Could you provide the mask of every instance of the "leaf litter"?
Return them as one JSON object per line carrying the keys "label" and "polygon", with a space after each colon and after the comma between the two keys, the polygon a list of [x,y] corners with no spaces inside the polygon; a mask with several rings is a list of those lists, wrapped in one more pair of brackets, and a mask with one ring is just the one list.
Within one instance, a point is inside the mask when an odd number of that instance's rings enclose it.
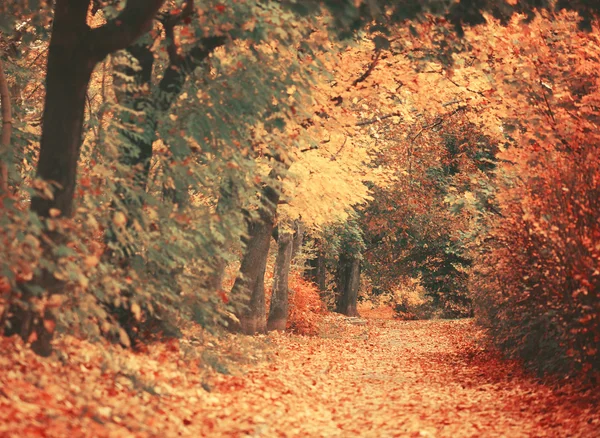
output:
{"label": "leaf litter", "polygon": [[48,359],[37,357],[16,338],[0,339],[3,354],[0,358],[0,436],[97,437],[209,436],[214,437],[483,437],[600,437],[600,413],[597,390],[572,383],[545,383],[525,373],[517,361],[506,361],[486,346],[482,332],[469,320],[396,321],[371,312],[366,320],[357,321],[336,315],[323,315],[318,336],[273,333],[252,338],[236,335],[212,337],[204,333],[188,334],[183,339],[154,343],[141,353],[114,346],[94,344],[66,335],[56,342],[59,353]]}

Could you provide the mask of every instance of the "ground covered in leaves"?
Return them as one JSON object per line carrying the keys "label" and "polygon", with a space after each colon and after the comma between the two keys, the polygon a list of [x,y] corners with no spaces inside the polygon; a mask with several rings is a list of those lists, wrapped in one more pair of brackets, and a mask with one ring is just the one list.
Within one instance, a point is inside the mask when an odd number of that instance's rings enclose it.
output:
{"label": "ground covered in leaves", "polygon": [[523,373],[517,363],[504,361],[485,347],[481,333],[470,320],[397,321],[375,317],[376,313],[364,320],[325,315],[319,336],[309,337],[281,334],[252,338],[231,335],[220,339],[193,332],[183,340],[154,344],[144,354],[95,345],[66,336],[56,346],[61,352],[49,359],[38,358],[15,339],[2,339],[0,363],[0,436],[114,436],[219,436],[236,437],[249,436],[282,437],[290,436],[361,437],[497,437],[600,437],[600,413],[597,390],[577,391],[573,385],[546,385]]}

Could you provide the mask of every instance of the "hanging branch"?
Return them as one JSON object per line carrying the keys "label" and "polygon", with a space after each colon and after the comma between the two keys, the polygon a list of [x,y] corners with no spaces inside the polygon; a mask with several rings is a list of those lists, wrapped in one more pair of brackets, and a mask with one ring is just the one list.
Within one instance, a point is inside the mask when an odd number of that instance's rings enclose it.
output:
{"label": "hanging branch", "polygon": [[10,96],[8,82],[4,70],[2,59],[0,57],[0,100],[2,120],[0,139],[0,193],[6,193],[8,190],[8,168],[6,162],[2,160],[2,156],[8,151],[10,143],[12,131],[12,116]]}

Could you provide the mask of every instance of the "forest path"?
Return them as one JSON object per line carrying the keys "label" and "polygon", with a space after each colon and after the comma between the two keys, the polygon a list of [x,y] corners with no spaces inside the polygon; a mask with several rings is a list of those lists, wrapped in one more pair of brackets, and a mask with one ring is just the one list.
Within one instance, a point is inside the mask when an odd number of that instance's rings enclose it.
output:
{"label": "forest path", "polygon": [[[600,437],[600,415],[598,406],[565,390],[555,391],[522,374],[517,364],[504,361],[480,347],[480,333],[470,320],[454,321],[445,320],[415,321],[369,320],[366,324],[354,326],[339,318],[321,338],[274,337],[279,352],[278,359],[253,369],[247,374],[243,386],[233,394],[231,411],[237,418],[231,423],[252,425],[253,430],[245,430],[254,436],[403,437],[421,436],[430,437],[565,437],[569,436]],[[235,408],[245,399],[252,400],[252,405],[241,409]]]}
{"label": "forest path", "polygon": [[[184,339],[152,344],[143,353],[90,343],[66,335],[57,343],[61,353],[49,360],[36,356],[16,338],[0,338],[0,437],[48,436],[53,437],[336,437],[600,437],[599,395],[595,389],[581,395],[568,385],[555,390],[524,374],[516,363],[503,360],[483,347],[482,334],[470,320],[397,321],[389,319],[352,320],[338,315],[324,316],[320,335],[310,337],[276,333],[251,338],[237,335],[200,340],[201,333]],[[217,373],[208,363],[223,371],[226,366],[232,374]]]}

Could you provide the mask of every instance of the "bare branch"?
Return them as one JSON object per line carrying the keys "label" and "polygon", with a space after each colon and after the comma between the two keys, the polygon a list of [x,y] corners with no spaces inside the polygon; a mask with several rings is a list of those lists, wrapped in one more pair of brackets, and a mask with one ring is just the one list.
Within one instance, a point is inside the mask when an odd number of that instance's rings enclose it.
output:
{"label": "bare branch", "polygon": [[468,91],[474,94],[476,94],[482,97],[486,98],[486,96],[483,91],[474,90],[470,88],[467,86],[463,86],[459,84],[452,79],[446,75],[445,78],[446,79],[454,85],[459,88],[463,88]]}
{"label": "bare branch", "polygon": [[347,142],[348,138],[347,136],[346,136],[343,143],[336,153],[334,154],[330,157],[330,161],[334,161],[336,160],[338,155],[341,153]]}

